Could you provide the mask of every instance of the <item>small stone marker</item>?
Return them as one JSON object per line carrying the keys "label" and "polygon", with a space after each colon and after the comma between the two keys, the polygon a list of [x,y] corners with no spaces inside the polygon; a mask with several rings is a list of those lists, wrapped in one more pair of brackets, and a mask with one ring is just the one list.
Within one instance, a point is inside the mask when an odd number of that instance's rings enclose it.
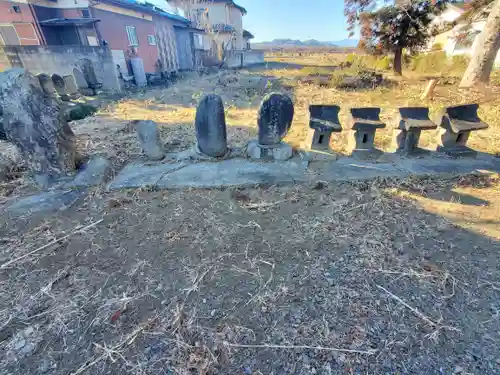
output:
{"label": "small stone marker", "polygon": [[365,108],[350,108],[350,118],[348,124],[350,130],[347,134],[348,149],[351,151],[374,151],[374,144],[376,129],[385,128],[386,125],[380,120],[380,116],[381,108],[367,107]]}
{"label": "small stone marker", "polygon": [[148,120],[135,120],[131,122],[135,127],[140,146],[149,159],[154,160],[160,160],[164,158],[165,154],[161,143],[157,125],[154,121]]}
{"label": "small stone marker", "polygon": [[287,96],[277,93],[271,93],[265,97],[261,104],[258,116],[258,121],[259,135],[258,140],[260,145],[278,145],[288,132],[292,124],[294,113],[294,106],[292,100]]}
{"label": "small stone marker", "polygon": [[429,119],[429,108],[423,107],[403,107],[399,109],[399,115],[396,121],[393,136],[393,149],[395,148],[397,152],[411,153],[420,150],[418,146],[422,130],[423,131],[436,129],[437,125]]}
{"label": "small stone marker", "polygon": [[440,131],[438,139],[439,145],[437,150],[453,156],[458,156],[473,155],[477,153],[466,146],[469,137],[471,132],[488,128],[488,125],[479,118],[477,113],[479,106],[478,104],[471,104],[444,108],[440,116]]}
{"label": "small stone marker", "polygon": [[214,94],[209,94],[202,98],[198,106],[196,113],[195,124],[198,150],[202,153],[212,157],[221,157],[227,154],[227,142],[226,125],[224,107],[221,97]]}
{"label": "small stone marker", "polygon": [[62,77],[65,84],[66,92],[71,98],[77,98],[79,93],[77,85],[75,79],[72,75],[66,75]]}
{"label": "small stone marker", "polygon": [[71,99],[70,98],[66,90],[65,82],[63,78],[56,74],[52,74],[52,79],[55,89],[57,92],[61,100],[65,101],[69,101]]}
{"label": "small stone marker", "polygon": [[340,107],[336,105],[309,105],[310,119],[309,128],[307,136],[303,146],[306,150],[331,151],[329,145],[331,136],[333,132],[342,132],[342,127],[339,120],[339,115]]}
{"label": "small stone marker", "polygon": [[45,74],[41,74],[37,75],[40,85],[42,88],[45,94],[53,98],[57,98],[58,94],[54,86],[52,79],[49,75]]}
{"label": "small stone marker", "polygon": [[34,175],[35,179],[40,186],[45,187],[66,172],[75,169],[75,160],[76,154],[74,133],[66,122],[64,114],[60,111],[59,104],[56,100],[44,94],[36,78],[30,73],[22,69],[11,69],[0,73],[0,106],[3,111],[3,127],[7,140],[15,144],[20,151]]}
{"label": "small stone marker", "polygon": [[277,93],[270,93],[264,98],[261,104],[258,115],[258,125],[259,131],[258,140],[249,142],[247,149],[247,154],[250,158],[257,159],[282,160],[286,160],[292,157],[293,153],[292,147],[282,141],[288,132],[292,124],[294,113],[294,106],[292,101],[288,96]]}

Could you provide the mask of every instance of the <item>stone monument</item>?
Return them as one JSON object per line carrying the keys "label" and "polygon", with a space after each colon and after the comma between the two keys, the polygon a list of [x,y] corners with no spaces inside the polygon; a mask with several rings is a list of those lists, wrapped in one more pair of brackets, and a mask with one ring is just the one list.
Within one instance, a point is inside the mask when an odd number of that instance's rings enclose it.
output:
{"label": "stone monument", "polygon": [[70,171],[75,169],[75,135],[65,119],[64,113],[60,110],[58,101],[44,94],[36,78],[30,73],[22,69],[13,69],[0,73],[0,106],[3,112],[3,119],[2,124],[6,139],[16,145],[25,159],[34,176],[37,183],[43,187],[47,187],[59,177]]}
{"label": "stone monument", "polygon": [[350,131],[346,133],[348,148],[349,151],[354,152],[370,152],[377,151],[374,147],[375,134],[377,129],[384,128],[386,126],[380,119],[380,115],[381,109],[374,107],[366,107],[364,108],[351,108],[348,124]]}
{"label": "stone monument", "polygon": [[452,156],[459,156],[474,155],[477,153],[466,146],[469,137],[471,132],[488,128],[488,125],[481,120],[478,116],[479,104],[462,105],[444,108],[439,117],[440,130],[438,138],[438,146],[437,151],[446,153]]}
{"label": "stone monument", "polygon": [[301,146],[307,150],[314,151],[318,151],[322,153],[333,153],[329,145],[332,133],[342,131],[342,127],[339,120],[340,107],[336,105],[309,105],[310,116],[310,120],[308,132],[306,139]]}
{"label": "stone monument", "polygon": [[292,147],[282,141],[288,132],[292,124],[294,113],[294,106],[292,101],[288,96],[277,93],[272,93],[263,98],[258,115],[258,126],[259,130],[258,141],[252,141],[248,144],[247,153],[250,158],[261,159],[287,160],[292,157],[293,153]]}
{"label": "stone monument", "polygon": [[151,160],[160,160],[164,158],[165,154],[161,143],[157,125],[154,121],[148,120],[136,120],[131,123],[135,127],[139,143],[143,151],[147,156]]}
{"label": "stone monument", "polygon": [[429,119],[429,109],[425,107],[403,107],[399,109],[399,115],[395,123],[393,138],[393,148],[396,152],[411,153],[422,151],[418,146],[422,130],[423,131],[437,129],[437,125]]}
{"label": "stone monument", "polygon": [[202,153],[211,157],[221,157],[226,155],[228,151],[227,146],[227,142],[226,125],[224,107],[221,97],[214,94],[209,94],[202,98],[198,106],[196,113],[195,123],[197,142],[197,150]]}

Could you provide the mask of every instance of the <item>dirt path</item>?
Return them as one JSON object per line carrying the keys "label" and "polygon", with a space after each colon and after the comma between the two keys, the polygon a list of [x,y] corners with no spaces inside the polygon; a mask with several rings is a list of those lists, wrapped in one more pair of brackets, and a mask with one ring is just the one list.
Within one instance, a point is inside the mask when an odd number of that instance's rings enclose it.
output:
{"label": "dirt path", "polygon": [[[65,213],[51,217],[1,221],[1,265],[84,226],[102,219],[96,226],[0,269],[0,372],[7,374],[321,374],[379,374],[383,373],[426,374],[497,374],[500,364],[499,298],[500,290],[499,224],[492,222],[487,236],[456,218],[474,211],[492,220],[498,220],[499,178],[472,177],[445,181],[416,179],[390,183],[372,182],[345,184],[214,191],[198,190],[170,192],[131,191],[109,194],[95,191]],[[431,213],[429,204],[448,204],[458,217]]]}

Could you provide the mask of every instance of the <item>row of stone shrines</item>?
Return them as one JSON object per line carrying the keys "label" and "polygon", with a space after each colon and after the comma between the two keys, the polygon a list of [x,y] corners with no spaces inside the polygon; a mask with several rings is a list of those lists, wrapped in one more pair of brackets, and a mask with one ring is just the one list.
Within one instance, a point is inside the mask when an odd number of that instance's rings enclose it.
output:
{"label": "row of stone shrines", "polygon": [[[395,122],[394,131],[394,149],[399,152],[412,153],[420,150],[419,141],[422,132],[439,129],[437,142],[439,151],[454,155],[463,155],[474,152],[466,146],[470,133],[489,127],[478,116],[478,104],[470,104],[444,108],[435,124],[429,117],[429,109],[425,107],[409,107],[399,108],[399,115]],[[258,140],[250,142],[247,149],[247,155],[252,158],[266,158],[278,160],[289,159],[292,155],[291,147],[282,142],[292,124],[294,113],[293,101],[287,96],[275,92],[266,96],[262,102],[258,115]],[[202,99],[197,110],[195,123],[198,149],[201,153],[214,157],[222,157],[228,152],[224,106],[221,97],[210,93]],[[369,152],[375,150],[374,143],[376,131],[387,126],[380,119],[381,108],[350,108],[346,138],[349,151]],[[310,105],[310,127],[307,138],[303,145],[306,149],[327,152],[331,151],[329,146],[332,133],[344,130],[339,119],[340,107],[336,105]]]}

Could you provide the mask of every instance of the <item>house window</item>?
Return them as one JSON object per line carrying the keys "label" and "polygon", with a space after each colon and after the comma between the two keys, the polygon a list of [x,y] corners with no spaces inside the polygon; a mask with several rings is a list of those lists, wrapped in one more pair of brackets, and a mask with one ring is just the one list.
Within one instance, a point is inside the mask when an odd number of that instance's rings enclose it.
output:
{"label": "house window", "polygon": [[139,44],[137,36],[136,27],[134,26],[126,26],[126,30],[130,46],[135,46],[139,45]]}
{"label": "house window", "polygon": [[16,5],[14,5],[13,4],[12,9],[15,13],[20,13],[22,12],[20,6]]}
{"label": "house window", "polygon": [[88,9],[82,9],[81,11],[83,19],[84,18],[91,18],[90,13]]}
{"label": "house window", "polygon": [[148,40],[148,44],[151,45],[156,45],[156,39],[155,35],[148,35],[147,38]]}

